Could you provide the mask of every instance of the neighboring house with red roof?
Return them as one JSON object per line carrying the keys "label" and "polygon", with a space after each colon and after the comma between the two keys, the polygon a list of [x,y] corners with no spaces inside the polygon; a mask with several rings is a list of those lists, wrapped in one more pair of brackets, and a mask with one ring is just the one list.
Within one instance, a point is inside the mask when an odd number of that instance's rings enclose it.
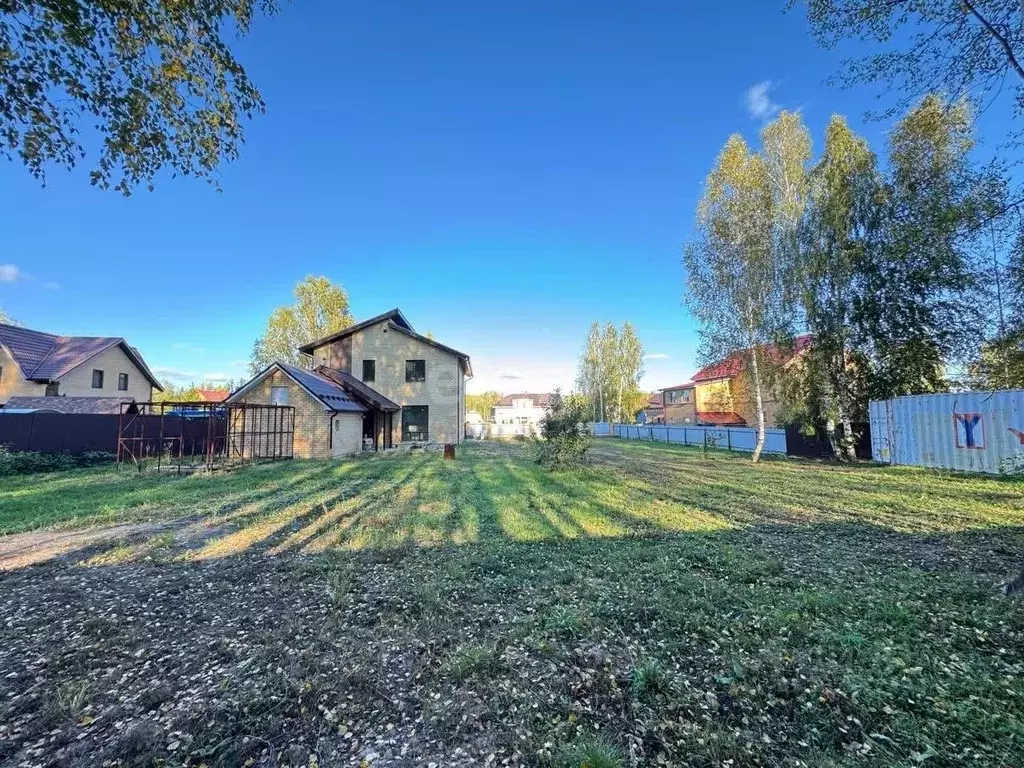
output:
{"label": "neighboring house with red roof", "polygon": [[146,364],[138,350],[119,337],[62,336],[0,323],[0,406],[14,396],[42,397],[62,396],[100,398],[112,397],[127,400],[150,401],[153,389],[162,391],[161,385]]}
{"label": "neighboring house with red roof", "polygon": [[208,388],[210,389],[197,388],[196,392],[202,401],[207,402],[223,402],[230,395],[230,391],[226,388]]}
{"label": "neighboring house with red roof", "polygon": [[[750,374],[747,369],[743,353],[737,353],[723,360],[704,366],[688,382],[663,389],[666,422],[672,424],[688,424],[726,426],[754,426],[756,422],[756,411]],[[793,350],[784,350],[772,344],[763,350],[773,361],[787,366],[800,359],[810,346],[812,338],[809,333],[795,338]],[[781,400],[776,392],[766,391],[762,398],[767,426],[776,426]]]}

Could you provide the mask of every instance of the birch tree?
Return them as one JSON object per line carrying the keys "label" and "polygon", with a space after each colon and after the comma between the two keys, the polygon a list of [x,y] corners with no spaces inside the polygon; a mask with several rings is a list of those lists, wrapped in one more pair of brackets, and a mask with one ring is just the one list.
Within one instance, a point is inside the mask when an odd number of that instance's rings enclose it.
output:
{"label": "birch tree", "polygon": [[602,326],[595,321],[590,328],[581,358],[576,387],[594,403],[595,419],[621,421],[641,408],[645,400],[644,394],[640,392],[639,383],[644,371],[643,360],[643,347],[633,326],[626,321],[620,329],[610,322]]}
{"label": "birch tree", "polygon": [[625,322],[618,333],[615,355],[611,358],[612,372],[616,394],[616,410],[620,421],[630,420],[646,399],[640,391],[639,382],[644,373],[643,358],[644,350],[634,328],[629,322]]}
{"label": "birch tree", "polygon": [[595,421],[606,422],[605,396],[607,383],[604,379],[605,368],[603,363],[604,353],[602,342],[603,338],[600,324],[596,321],[591,324],[580,361],[576,384],[578,390],[587,396],[593,404],[595,411],[594,415]]}
{"label": "birch tree", "polygon": [[765,424],[764,399],[772,383],[766,347],[790,336],[794,312],[793,276],[798,244],[798,226],[806,200],[807,167],[810,157],[810,137],[798,115],[784,111],[762,131],[762,152],[754,152],[739,134],[730,136],[706,181],[704,194],[698,206],[696,235],[685,254],[689,290],[687,300],[699,324],[704,356],[712,360],[742,354],[750,374],[756,418],[757,437],[752,459],[757,463],[764,445]]}
{"label": "birch tree", "polygon": [[[807,355],[807,375],[816,394],[818,415],[824,419],[826,432],[836,457],[852,460],[856,458],[852,419],[856,396],[854,376],[849,367],[853,349],[851,327],[859,275],[878,227],[881,211],[882,183],[877,170],[875,157],[865,140],[852,132],[843,117],[833,116],[827,128],[823,155],[812,170],[809,179],[808,204],[801,230],[798,276],[807,327],[814,337],[814,342]],[[842,433],[837,435],[837,421]]]}
{"label": "birch tree", "polygon": [[348,327],[354,323],[349,310],[349,298],[343,287],[322,276],[308,276],[294,287],[292,304],[279,307],[273,311],[268,319],[264,334],[254,342],[250,363],[250,370],[254,375],[273,362],[279,361],[309,368],[312,359],[298,351],[299,346]]}
{"label": "birch tree", "polygon": [[979,242],[983,244],[987,231],[978,227],[1004,206],[1005,189],[995,168],[976,168],[970,159],[974,143],[971,111],[965,101],[951,102],[930,94],[897,123],[890,137],[884,215],[877,242],[862,269],[864,283],[857,295],[855,318],[861,346],[870,363],[870,396],[874,399],[946,390],[949,385],[949,368],[971,358],[983,340],[986,304],[977,275],[985,271],[975,263]]}

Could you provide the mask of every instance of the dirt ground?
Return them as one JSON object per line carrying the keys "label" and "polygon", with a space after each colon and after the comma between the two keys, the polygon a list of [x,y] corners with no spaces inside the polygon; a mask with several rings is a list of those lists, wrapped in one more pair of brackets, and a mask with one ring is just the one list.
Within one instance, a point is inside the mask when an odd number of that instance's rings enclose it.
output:
{"label": "dirt ground", "polygon": [[[77,530],[43,530],[0,537],[0,765],[20,768],[108,766],[351,766],[385,768],[497,765],[560,768],[828,766],[834,768],[1024,766],[1024,609],[1024,601],[1002,597],[995,587],[1019,566],[1021,492],[1011,483],[773,463],[758,469],[659,446],[602,447],[595,472],[553,476],[508,453],[480,453],[456,465],[429,456],[357,465],[340,479],[310,465],[301,500],[286,467],[256,473],[265,484],[211,507],[211,513]],[[246,480],[241,476],[167,488],[208,492]],[[337,545],[324,550],[304,546],[327,530]],[[98,508],[126,494],[115,477]]]}

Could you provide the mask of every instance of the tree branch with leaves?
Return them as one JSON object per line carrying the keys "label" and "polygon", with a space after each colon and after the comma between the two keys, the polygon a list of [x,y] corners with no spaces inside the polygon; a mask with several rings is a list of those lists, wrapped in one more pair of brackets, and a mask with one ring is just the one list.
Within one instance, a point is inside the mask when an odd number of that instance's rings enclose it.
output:
{"label": "tree branch with leaves", "polygon": [[262,97],[224,40],[229,29],[240,35],[247,34],[256,13],[273,14],[277,8],[276,0],[138,0],[134,2],[89,2],[85,0],[0,0],[0,154],[21,161],[33,176],[44,181],[49,165],[71,169],[90,154],[83,137],[83,127],[98,134],[99,148],[90,176],[92,184],[128,195],[140,184],[151,188],[159,171],[217,182],[216,172],[222,161],[236,159],[244,139],[243,122],[265,109]]}

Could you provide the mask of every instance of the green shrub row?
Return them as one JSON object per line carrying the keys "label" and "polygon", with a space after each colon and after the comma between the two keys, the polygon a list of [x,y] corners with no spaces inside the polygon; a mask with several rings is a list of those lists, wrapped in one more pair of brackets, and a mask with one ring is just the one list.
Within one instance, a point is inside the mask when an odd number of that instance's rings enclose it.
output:
{"label": "green shrub row", "polygon": [[116,458],[114,453],[99,451],[90,451],[79,454],[59,453],[46,453],[34,451],[22,451],[12,452],[5,446],[0,446],[0,476],[59,471],[92,466],[114,462]]}

